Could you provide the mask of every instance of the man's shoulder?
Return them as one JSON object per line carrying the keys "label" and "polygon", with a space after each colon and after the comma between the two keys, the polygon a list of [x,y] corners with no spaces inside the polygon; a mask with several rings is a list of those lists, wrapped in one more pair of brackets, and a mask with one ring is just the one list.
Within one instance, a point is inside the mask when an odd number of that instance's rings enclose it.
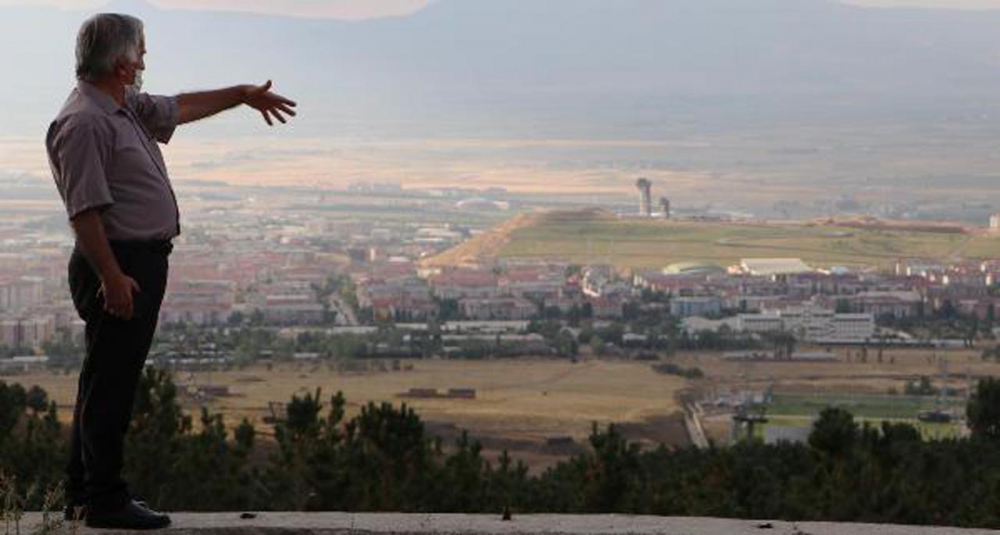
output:
{"label": "man's shoulder", "polygon": [[50,126],[50,134],[54,131],[64,131],[80,129],[97,133],[110,131],[109,119],[107,113],[84,96],[76,89],[74,89],[53,121]]}

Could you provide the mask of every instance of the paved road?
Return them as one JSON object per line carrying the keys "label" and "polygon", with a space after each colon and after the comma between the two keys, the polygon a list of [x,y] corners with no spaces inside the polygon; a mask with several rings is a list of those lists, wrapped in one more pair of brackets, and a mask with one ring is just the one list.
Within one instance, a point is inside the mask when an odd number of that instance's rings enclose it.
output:
{"label": "paved road", "polygon": [[[433,535],[439,534],[458,535],[654,535],[950,535],[966,535],[996,533],[988,530],[854,524],[772,522],[711,519],[609,516],[573,516],[551,515],[517,516],[510,522],[501,521],[500,516],[368,514],[315,513],[311,514],[285,513],[262,513],[249,520],[243,520],[238,513],[217,514],[175,514],[173,527],[158,533],[204,535],[232,535],[237,534],[260,535],[329,535],[338,534]],[[21,533],[33,533],[38,526],[40,515],[32,514],[21,525]],[[96,530],[80,529],[75,533],[84,534],[102,533]],[[70,527],[65,527],[53,533],[74,533]]]}
{"label": "paved road", "polygon": [[346,326],[357,326],[359,323],[354,310],[337,295],[333,295],[329,297],[329,302],[333,308],[337,313],[337,323]]}
{"label": "paved road", "polygon": [[703,428],[701,421],[701,411],[699,406],[693,402],[685,402],[684,409],[685,424],[690,438],[694,446],[701,449],[707,449],[710,445]]}

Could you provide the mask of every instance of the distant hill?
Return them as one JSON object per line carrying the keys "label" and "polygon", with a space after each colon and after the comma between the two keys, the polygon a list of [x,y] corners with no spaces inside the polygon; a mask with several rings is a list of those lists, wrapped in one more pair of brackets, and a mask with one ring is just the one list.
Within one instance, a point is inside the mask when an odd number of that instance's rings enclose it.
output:
{"label": "distant hill", "polygon": [[[820,0],[441,0],[410,16],[353,22],[272,17],[258,15],[160,10],[140,2],[116,2],[109,9],[138,13],[149,23],[148,87],[167,92],[270,77],[303,101],[303,119],[296,131],[305,135],[369,134],[442,136],[453,135],[656,135],[668,127],[723,129],[779,121],[823,123],[857,120],[935,121],[959,117],[982,119],[1000,111],[1000,13],[861,8]],[[6,109],[0,135],[38,134],[72,84],[73,37],[83,13],[33,7],[0,7],[0,43],[6,80],[0,91]],[[207,133],[232,133],[234,122],[201,128]]]}
{"label": "distant hill", "polygon": [[526,214],[520,214],[497,226],[440,254],[423,261],[423,265],[431,267],[481,266],[494,264],[498,259],[501,252],[512,240],[518,232],[554,223],[571,223],[581,221],[610,221],[614,219],[614,215],[606,211],[594,209],[542,212]]}

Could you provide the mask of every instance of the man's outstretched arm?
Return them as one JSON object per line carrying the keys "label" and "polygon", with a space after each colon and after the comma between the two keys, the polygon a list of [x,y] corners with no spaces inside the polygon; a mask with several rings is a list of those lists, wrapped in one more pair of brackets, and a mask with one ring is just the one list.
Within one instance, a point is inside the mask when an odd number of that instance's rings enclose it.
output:
{"label": "man's outstretched arm", "polygon": [[177,97],[179,112],[178,124],[188,123],[209,117],[242,104],[252,107],[260,112],[268,125],[273,125],[272,117],[283,123],[287,122],[286,116],[295,116],[295,102],[270,91],[272,84],[270,80],[261,86],[247,85],[241,85],[217,90],[182,94]]}

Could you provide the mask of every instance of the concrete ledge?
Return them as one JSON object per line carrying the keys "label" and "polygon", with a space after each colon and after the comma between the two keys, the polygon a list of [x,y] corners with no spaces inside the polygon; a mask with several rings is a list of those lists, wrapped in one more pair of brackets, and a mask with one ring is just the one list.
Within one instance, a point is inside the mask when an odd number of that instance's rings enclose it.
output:
{"label": "concrete ledge", "polygon": [[[419,535],[655,535],[934,535],[960,534],[964,535],[997,533],[987,530],[859,524],[773,522],[719,519],[689,518],[636,517],[612,515],[579,516],[563,515],[533,515],[515,516],[512,521],[504,522],[498,516],[464,515],[364,514],[319,513],[257,513],[254,519],[241,519],[240,513],[218,513],[214,514],[172,514],[173,526],[158,533],[202,535],[346,535],[350,534]],[[41,522],[41,514],[30,514],[22,521],[21,534],[35,533]],[[96,534],[109,532],[78,527],[65,526],[55,533]]]}

